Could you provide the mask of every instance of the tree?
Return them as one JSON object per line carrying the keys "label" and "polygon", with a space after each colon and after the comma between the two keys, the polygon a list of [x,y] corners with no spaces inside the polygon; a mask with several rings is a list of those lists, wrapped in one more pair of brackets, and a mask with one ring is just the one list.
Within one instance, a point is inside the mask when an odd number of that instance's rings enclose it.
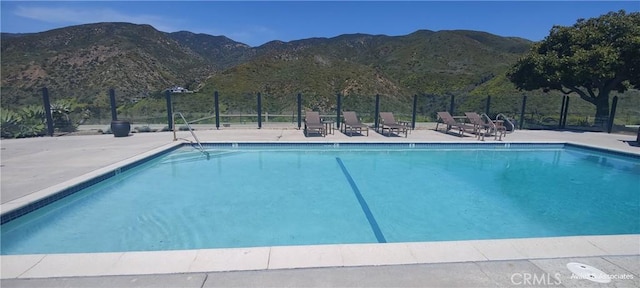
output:
{"label": "tree", "polygon": [[623,10],[587,20],[579,19],[572,27],[554,26],[547,37],[533,46],[507,73],[507,77],[520,89],[529,91],[539,89],[545,91],[556,90],[568,95],[575,92],[582,99],[596,106],[596,123],[601,125],[605,123],[609,116],[609,96],[612,91],[623,92],[632,87],[640,90],[640,12],[627,13]]}

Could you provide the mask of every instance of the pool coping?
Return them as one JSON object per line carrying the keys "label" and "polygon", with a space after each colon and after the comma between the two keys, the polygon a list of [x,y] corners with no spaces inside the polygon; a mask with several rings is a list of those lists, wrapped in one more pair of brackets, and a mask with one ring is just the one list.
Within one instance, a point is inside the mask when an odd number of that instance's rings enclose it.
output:
{"label": "pool coping", "polygon": [[263,270],[332,267],[343,267],[472,262],[576,257],[640,255],[640,234],[626,235],[584,236],[458,241],[387,243],[257,247],[249,248],[211,249],[102,253],[68,254],[4,255],[0,256],[2,271],[1,279],[16,279],[95,276],[134,275]]}
{"label": "pool coping", "polygon": [[[284,269],[321,267],[337,267],[461,262],[599,256],[640,255],[640,234],[624,235],[584,236],[457,241],[357,244],[315,245],[217,249],[99,253],[12,255],[0,255],[1,271],[0,279],[125,275],[254,270]],[[184,145],[183,142],[174,142],[160,147],[6,203],[0,206],[3,215],[84,183],[92,179],[99,179],[111,173],[119,173],[123,167],[134,167],[148,159],[168,152]],[[567,141],[524,141],[518,142],[486,143],[491,145],[532,144],[566,144],[603,151],[640,157],[640,153],[632,153]],[[231,144],[236,143],[280,145],[295,144],[334,145],[341,142],[280,142],[276,143],[260,141],[206,141],[212,144]],[[480,145],[475,143],[453,142],[415,141],[396,143],[390,145],[423,144],[451,144]],[[345,145],[388,145],[391,143],[350,142]]]}

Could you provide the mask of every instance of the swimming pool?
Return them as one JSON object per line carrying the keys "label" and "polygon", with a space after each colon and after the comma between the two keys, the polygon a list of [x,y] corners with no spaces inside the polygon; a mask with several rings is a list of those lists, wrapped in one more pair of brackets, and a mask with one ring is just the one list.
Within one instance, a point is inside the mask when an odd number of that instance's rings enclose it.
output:
{"label": "swimming pool", "polygon": [[637,218],[639,211],[640,162],[636,156],[607,153],[574,145],[490,144],[402,144],[368,145],[367,144],[225,144],[207,145],[213,157],[208,160],[188,145],[119,170],[87,184],[78,191],[23,216],[3,215],[2,235],[2,254],[134,251],[347,243],[371,243],[487,239],[583,235],[640,234]]}

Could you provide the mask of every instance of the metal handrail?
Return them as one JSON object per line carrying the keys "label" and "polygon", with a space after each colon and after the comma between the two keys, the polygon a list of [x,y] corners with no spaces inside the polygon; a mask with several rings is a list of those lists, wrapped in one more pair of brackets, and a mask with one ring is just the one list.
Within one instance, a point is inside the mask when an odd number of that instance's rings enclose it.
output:
{"label": "metal handrail", "polygon": [[195,140],[198,146],[196,147],[205,155],[206,155],[207,159],[209,159],[209,154],[204,148],[194,132],[189,123],[185,118],[181,112],[174,112],[172,116],[172,118],[174,141],[177,141],[176,130],[176,128],[175,115],[179,115],[182,119],[186,125],[191,134]]}
{"label": "metal handrail", "polygon": [[482,113],[481,116],[486,124],[490,125],[492,129],[496,130],[496,126],[492,119],[485,113]]}
{"label": "metal handrail", "polygon": [[[490,129],[489,131],[493,132],[495,141],[496,140],[502,140],[502,137],[506,135],[507,130],[503,123],[502,122],[499,126],[497,122],[499,120],[497,117],[495,121],[490,118],[487,114],[484,113],[480,116],[484,119],[482,120],[488,124],[486,125],[490,125]],[[512,123],[507,119],[506,121],[510,123]]]}
{"label": "metal handrail", "polygon": [[507,122],[514,128],[511,130],[507,130],[507,133],[512,133],[516,128],[515,124],[510,120],[509,119],[508,117],[501,113],[500,113],[496,115],[496,120],[502,118],[502,120]]}

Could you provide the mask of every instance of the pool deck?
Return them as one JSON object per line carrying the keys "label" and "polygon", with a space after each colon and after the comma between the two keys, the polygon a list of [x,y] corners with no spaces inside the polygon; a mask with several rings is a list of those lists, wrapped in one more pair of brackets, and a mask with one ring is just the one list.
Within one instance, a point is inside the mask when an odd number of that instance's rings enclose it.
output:
{"label": "pool deck", "polygon": [[[493,240],[345,245],[326,245],[145,252],[0,256],[0,283],[2,287],[94,287],[135,287],[166,286],[177,287],[283,286],[416,287],[492,287],[519,286],[600,287],[598,283],[582,279],[571,279],[571,274],[565,265],[570,262],[579,262],[593,266],[614,277],[611,284],[621,287],[640,287],[640,235],[611,235]],[[137,133],[120,139],[109,135],[93,135],[1,140],[1,210],[5,212],[156,152],[193,139],[188,131],[179,131],[175,142],[171,132]],[[458,137],[434,131],[432,126],[419,127],[406,137],[387,137],[370,130],[368,136],[347,136],[338,131],[323,137],[306,137],[292,125],[277,127],[266,126],[262,129],[251,127],[235,127],[216,130],[206,126],[196,126],[198,138],[203,142],[403,142],[412,143],[435,142],[480,142],[473,137]],[[501,143],[520,142],[550,143],[567,142],[631,153],[640,155],[640,148],[632,145],[636,135],[627,135],[585,132],[520,130],[506,136]],[[485,142],[494,142],[493,138],[487,138]]]}

